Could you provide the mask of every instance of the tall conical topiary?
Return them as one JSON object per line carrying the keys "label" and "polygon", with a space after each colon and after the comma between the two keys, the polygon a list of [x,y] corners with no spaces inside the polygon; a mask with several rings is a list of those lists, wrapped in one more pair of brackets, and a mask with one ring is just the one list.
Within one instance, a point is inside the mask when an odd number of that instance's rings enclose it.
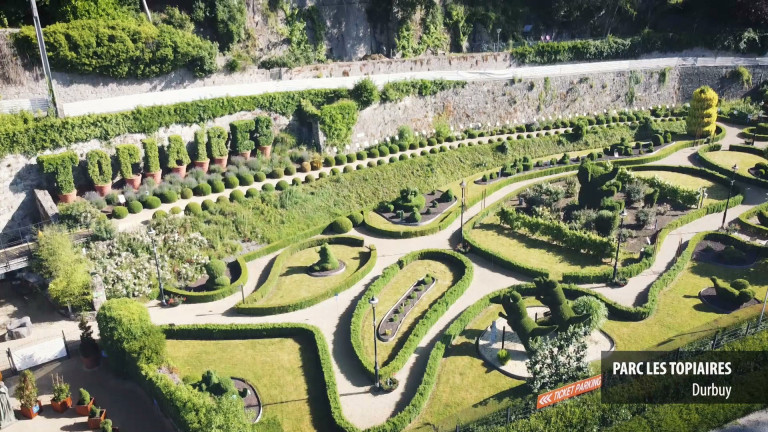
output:
{"label": "tall conical topiary", "polygon": [[713,136],[715,132],[717,116],[718,95],[713,89],[708,86],[703,86],[694,91],[686,123],[686,129],[688,134],[697,138]]}
{"label": "tall conical topiary", "polygon": [[338,261],[333,255],[328,244],[326,243],[320,247],[319,253],[320,259],[314,264],[309,268],[313,272],[322,272],[334,270],[338,269],[340,265]]}

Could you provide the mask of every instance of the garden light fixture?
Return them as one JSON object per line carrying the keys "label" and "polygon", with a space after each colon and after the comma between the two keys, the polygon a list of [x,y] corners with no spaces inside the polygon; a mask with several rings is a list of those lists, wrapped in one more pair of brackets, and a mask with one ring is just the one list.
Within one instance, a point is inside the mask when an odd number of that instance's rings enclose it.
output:
{"label": "garden light fixture", "polygon": [[377,345],[376,322],[376,315],[375,308],[378,303],[378,299],[376,297],[372,297],[369,301],[370,306],[371,304],[373,315],[373,329],[374,349],[375,371],[375,386],[378,390],[380,387],[379,366],[377,352]]}
{"label": "garden light fixture", "polygon": [[616,281],[617,277],[618,265],[619,253],[621,242],[621,230],[624,225],[624,220],[628,213],[625,208],[620,214],[621,220],[618,233],[617,234],[617,245],[616,250],[614,267],[613,274],[613,280]]}
{"label": "garden light fixture", "polygon": [[732,193],[733,186],[735,182],[735,177],[738,167],[735,163],[732,168],[732,177],[730,183],[729,189],[728,196],[721,226],[721,230],[725,228],[726,219]]}
{"label": "garden light fixture", "polygon": [[147,232],[151,239],[155,262],[160,293],[161,303],[162,306],[167,306],[164,293],[164,289],[162,279],[160,274],[160,270],[158,257],[156,245],[154,237],[156,233],[151,227]]}

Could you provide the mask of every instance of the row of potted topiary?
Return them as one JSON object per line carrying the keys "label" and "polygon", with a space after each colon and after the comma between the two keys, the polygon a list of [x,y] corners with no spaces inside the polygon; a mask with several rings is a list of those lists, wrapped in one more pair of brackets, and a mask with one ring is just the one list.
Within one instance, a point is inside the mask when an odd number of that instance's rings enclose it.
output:
{"label": "row of potted topiary", "polygon": [[[21,407],[21,414],[25,417],[32,419],[36,417],[42,409],[42,404],[38,397],[38,390],[34,374],[28,370],[21,371],[19,382],[13,395],[19,400]],[[88,416],[88,429],[99,429],[104,432],[111,432],[119,430],[112,427],[112,421],[106,418],[107,410],[97,406],[95,400],[86,389],[80,388],[78,402],[74,405],[77,415]],[[69,383],[65,382],[59,374],[52,376],[53,386],[52,385],[53,395],[51,399],[51,408],[58,413],[64,413],[73,406]]]}
{"label": "row of potted topiary", "polygon": [[[274,137],[272,130],[272,121],[270,117],[261,116],[254,119],[234,121],[230,125],[230,134],[223,127],[202,128],[195,132],[194,141],[195,155],[194,166],[207,173],[211,157],[215,163],[225,169],[230,151],[248,160],[257,142],[260,153],[269,158]],[[73,168],[80,160],[72,150],[61,153],[39,156],[37,160],[43,172],[52,175],[61,202],[72,202],[76,196]],[[104,150],[94,149],[86,154],[88,176],[93,183],[96,191],[103,197],[111,191],[113,181],[112,158]],[[132,144],[122,144],[115,147],[115,156],[120,176],[127,185],[137,190],[141,183],[141,175],[134,169],[143,162],[139,146]],[[185,143],[180,135],[171,135],[165,147],[166,169],[184,178],[187,166],[192,162]],[[142,139],[144,177],[153,179],[156,184],[160,183],[162,173],[158,143],[155,138]]]}

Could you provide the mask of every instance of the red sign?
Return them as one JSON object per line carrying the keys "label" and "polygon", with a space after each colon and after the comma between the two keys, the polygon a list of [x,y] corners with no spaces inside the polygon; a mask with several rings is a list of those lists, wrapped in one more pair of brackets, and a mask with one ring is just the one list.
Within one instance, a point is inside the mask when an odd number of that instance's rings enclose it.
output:
{"label": "red sign", "polygon": [[598,375],[591,377],[545,393],[538,396],[537,403],[537,410],[553,404],[582,394],[600,388],[602,384],[602,375]]}

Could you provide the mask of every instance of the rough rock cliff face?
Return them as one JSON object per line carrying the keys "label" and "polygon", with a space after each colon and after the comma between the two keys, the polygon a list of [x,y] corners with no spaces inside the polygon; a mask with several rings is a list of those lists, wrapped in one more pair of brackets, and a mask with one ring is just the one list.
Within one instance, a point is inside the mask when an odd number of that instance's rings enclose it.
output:
{"label": "rough rock cliff face", "polygon": [[302,7],[316,6],[325,20],[326,26],[326,43],[328,47],[328,58],[336,60],[357,60],[368,54],[372,53],[372,48],[379,46],[386,41],[376,41],[365,11],[370,1],[346,0],[297,0],[297,6]]}

